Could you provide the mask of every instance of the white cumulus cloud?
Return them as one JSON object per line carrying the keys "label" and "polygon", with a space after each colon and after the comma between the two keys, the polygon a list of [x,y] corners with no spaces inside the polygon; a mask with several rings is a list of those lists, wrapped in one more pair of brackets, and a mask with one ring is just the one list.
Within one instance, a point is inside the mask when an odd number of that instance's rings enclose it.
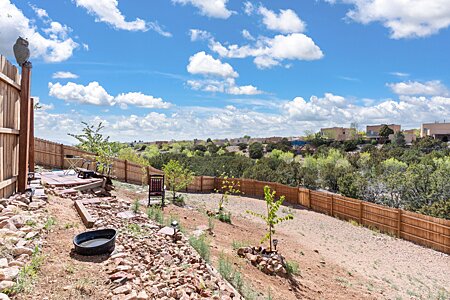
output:
{"label": "white cumulus cloud", "polygon": [[130,31],[143,31],[152,30],[166,37],[170,37],[173,35],[171,33],[163,30],[160,25],[156,22],[146,22],[145,20],[138,18],[132,21],[126,21],[125,17],[119,9],[117,0],[75,0],[76,5],[83,7],[87,10],[89,14],[96,16],[96,22],[103,22],[111,25],[113,28],[118,29]]}
{"label": "white cumulus cloud", "polygon": [[57,79],[75,79],[80,77],[78,75],[71,72],[60,71],[55,73],[52,76],[52,78]]}
{"label": "white cumulus cloud", "polygon": [[263,22],[269,30],[277,31],[283,33],[294,33],[303,32],[306,26],[305,24],[292,9],[280,10],[279,14],[261,5],[258,9],[258,13],[263,17]]}
{"label": "white cumulus cloud", "polygon": [[322,51],[314,42],[311,38],[301,33],[293,33],[288,35],[277,35],[273,38],[261,37],[256,41],[254,45],[248,45],[240,46],[233,44],[234,45],[224,46],[219,42],[212,40],[210,42],[210,49],[223,57],[234,58],[239,58],[254,57],[254,62],[258,68],[269,68],[278,65],[284,60],[316,60],[320,59],[324,56]]}
{"label": "white cumulus cloud", "polygon": [[190,29],[189,33],[190,35],[191,41],[209,40],[213,36],[207,31],[196,29]]}
{"label": "white cumulus cloud", "polygon": [[331,3],[341,2],[347,4],[353,5],[353,9],[348,11],[347,16],[350,19],[363,24],[367,24],[373,22],[378,22],[382,23],[384,27],[389,28],[393,39],[426,37],[437,33],[441,30],[450,27],[450,4],[448,0],[353,0],[325,0]]}
{"label": "white cumulus cloud", "polygon": [[230,17],[234,13],[226,7],[228,0],[172,0],[173,3],[178,4],[185,5],[189,4],[199,9],[200,10],[200,14],[206,16],[215,18],[226,19]]}
{"label": "white cumulus cloud", "polygon": [[64,85],[57,83],[50,83],[48,84],[50,96],[69,102],[74,102],[83,104],[87,104],[107,106],[112,106],[117,105],[123,109],[126,109],[130,105],[147,108],[157,108],[164,109],[169,108],[171,104],[162,100],[161,98],[158,98],[138,92],[121,93],[115,97],[109,94],[98,82],[94,81],[85,86],[83,85],[70,82]]}
{"label": "white cumulus cloud", "polygon": [[209,75],[223,77],[225,78],[230,77],[238,77],[238,73],[235,71],[231,65],[227,63],[223,63],[218,59],[214,59],[211,55],[207,54],[203,51],[197,53],[189,58],[189,63],[187,67],[188,72],[192,74]]}
{"label": "white cumulus cloud", "polygon": [[[48,20],[50,24],[48,28],[43,28],[39,30],[30,19],[23,14],[24,13],[8,0],[2,0],[0,3],[0,52],[5,55],[12,56],[12,48],[18,36],[25,38],[29,41],[29,46],[31,54],[31,58],[41,58],[47,62],[60,62],[69,59],[72,55],[74,50],[79,46],[69,35],[71,29],[65,25],[55,21]],[[39,17],[49,17],[44,10],[36,8],[35,11]]]}
{"label": "white cumulus cloud", "polygon": [[441,81],[437,80],[423,82],[411,81],[395,83],[390,83],[386,85],[391,88],[393,92],[399,95],[420,95],[441,96],[445,96],[449,94],[449,90]]}

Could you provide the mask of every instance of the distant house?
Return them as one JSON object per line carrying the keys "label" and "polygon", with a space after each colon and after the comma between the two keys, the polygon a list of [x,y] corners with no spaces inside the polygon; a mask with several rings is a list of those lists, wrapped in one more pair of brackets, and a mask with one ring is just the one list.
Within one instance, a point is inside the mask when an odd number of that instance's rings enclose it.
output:
{"label": "distant house", "polygon": [[333,128],[321,128],[320,132],[322,136],[328,139],[334,140],[337,141],[343,141],[355,139],[357,136],[356,128],[331,127]]}
{"label": "distant house", "polygon": [[[366,126],[366,136],[371,139],[379,139],[380,137],[379,133],[384,124],[380,124],[382,125],[370,125]],[[386,124],[388,127],[394,131],[394,134],[400,132],[401,130],[401,125],[391,124]]]}
{"label": "distant house", "polygon": [[445,122],[441,123],[435,122],[437,123],[429,123],[423,124],[421,125],[421,129],[420,136],[423,137],[429,136],[446,142],[450,141],[450,124],[449,122]]}

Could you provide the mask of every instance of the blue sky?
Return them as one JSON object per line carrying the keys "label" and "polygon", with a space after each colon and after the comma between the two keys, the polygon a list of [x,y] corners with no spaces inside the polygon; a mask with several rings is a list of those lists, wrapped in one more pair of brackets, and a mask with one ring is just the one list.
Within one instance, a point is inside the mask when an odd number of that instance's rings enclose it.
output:
{"label": "blue sky", "polygon": [[450,6],[447,0],[335,0],[276,1],[190,0],[119,1],[112,0],[16,1],[0,0],[0,52],[14,61],[11,49],[18,35],[29,39],[33,65],[32,93],[44,107],[36,113],[36,135],[60,142],[74,143],[67,133],[81,131],[81,121],[92,123],[103,121],[112,139],[122,141],[236,137],[248,134],[252,136],[295,136],[327,126],[349,126],[351,122],[357,122],[363,130],[365,125],[390,122],[401,123],[404,128],[419,127],[421,122],[450,120],[449,68],[450,38]]}

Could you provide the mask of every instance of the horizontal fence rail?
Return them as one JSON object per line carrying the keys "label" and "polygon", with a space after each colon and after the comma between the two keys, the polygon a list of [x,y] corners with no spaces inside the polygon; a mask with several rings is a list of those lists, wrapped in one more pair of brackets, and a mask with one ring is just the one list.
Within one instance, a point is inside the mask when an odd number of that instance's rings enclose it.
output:
{"label": "horizontal fence rail", "polygon": [[[264,198],[264,186],[268,185],[272,190],[276,191],[278,196],[284,195],[287,203],[300,205],[315,211],[346,220],[353,220],[364,226],[394,235],[400,238],[450,254],[450,221],[407,211],[387,207],[327,192],[310,190],[302,187],[294,187],[272,182],[265,182],[248,179],[231,179],[239,183],[239,189],[244,196]],[[92,157],[93,153],[86,152],[74,147],[35,138],[35,160],[37,164],[47,167],[63,169],[69,167],[64,159],[65,155]],[[147,174],[161,174],[163,172],[150,166],[143,166],[129,162],[125,160],[113,159],[113,175],[120,181],[137,184],[145,183]],[[210,193],[221,189],[222,183],[220,178],[205,176],[195,176],[193,182],[187,187],[186,192],[195,192]],[[91,168],[96,168],[92,163]]]}
{"label": "horizontal fence rail", "polygon": [[[327,192],[310,190],[305,188],[287,186],[282,184],[270,182],[263,182],[250,179],[232,179],[238,183],[240,192],[245,196],[260,198],[264,197],[263,189],[265,185],[269,186],[272,190],[276,191],[278,196],[284,195],[287,203],[300,205],[308,208],[314,211],[322,213],[345,220],[353,220],[364,226],[378,230],[421,245],[426,246],[445,253],[450,254],[450,221],[442,219],[371,203]],[[205,176],[197,176],[187,189],[188,192],[206,192],[208,193],[220,190],[222,184],[220,178]]]}

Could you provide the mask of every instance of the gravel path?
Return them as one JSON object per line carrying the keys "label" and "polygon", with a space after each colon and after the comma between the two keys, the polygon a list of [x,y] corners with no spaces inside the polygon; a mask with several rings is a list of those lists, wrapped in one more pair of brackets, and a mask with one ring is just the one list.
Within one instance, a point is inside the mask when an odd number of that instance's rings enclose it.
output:
{"label": "gravel path", "polygon": [[[307,210],[283,207],[280,214],[291,212],[294,216],[294,220],[281,224],[277,229],[282,233],[297,240],[307,249],[318,250],[324,258],[331,261],[352,273],[367,279],[367,289],[385,288],[386,299],[450,299],[450,256],[418,245],[339,220],[322,214]],[[233,216],[251,220],[255,222],[263,222],[245,213],[246,209],[261,213],[265,213],[265,203],[261,200],[252,198],[232,196],[226,208],[232,212]],[[212,194],[185,194],[187,204],[197,208],[216,209],[220,195]]]}

